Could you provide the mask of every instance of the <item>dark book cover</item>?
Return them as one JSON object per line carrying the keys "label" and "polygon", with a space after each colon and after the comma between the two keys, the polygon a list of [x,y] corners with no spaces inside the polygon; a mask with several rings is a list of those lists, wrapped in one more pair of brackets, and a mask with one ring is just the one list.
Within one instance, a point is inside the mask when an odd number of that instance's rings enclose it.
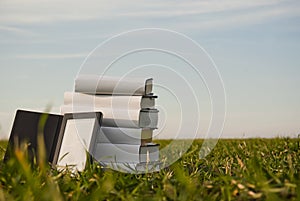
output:
{"label": "dark book cover", "polygon": [[17,110],[16,114],[11,132],[7,149],[5,154],[4,161],[7,161],[12,155],[12,151],[19,146],[25,143],[28,145],[28,156],[32,163],[35,157],[38,157],[38,137],[39,133],[43,135],[45,148],[45,158],[48,162],[52,163],[54,155],[56,145],[62,122],[63,116],[59,115],[43,113],[21,110]]}

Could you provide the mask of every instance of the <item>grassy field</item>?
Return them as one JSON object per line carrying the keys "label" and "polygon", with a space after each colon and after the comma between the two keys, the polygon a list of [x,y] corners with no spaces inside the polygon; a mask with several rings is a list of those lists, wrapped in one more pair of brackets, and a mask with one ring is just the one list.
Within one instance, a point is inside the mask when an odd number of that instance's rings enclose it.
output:
{"label": "grassy field", "polygon": [[[159,172],[140,175],[127,174],[108,170],[104,171],[96,164],[89,166],[84,172],[73,175],[69,172],[61,172],[49,169],[48,165],[40,164],[32,169],[25,159],[23,152],[17,152],[15,160],[11,160],[4,165],[1,161],[0,182],[0,200],[116,200],[215,200],[300,200],[300,139],[285,139],[260,139],[238,140],[220,140],[212,152],[204,159],[199,159],[198,155],[202,140],[196,140],[188,152],[178,161],[171,166]],[[0,146],[5,147],[6,142],[1,142]],[[163,145],[169,141],[159,141]],[[1,158],[5,149],[1,148]]]}

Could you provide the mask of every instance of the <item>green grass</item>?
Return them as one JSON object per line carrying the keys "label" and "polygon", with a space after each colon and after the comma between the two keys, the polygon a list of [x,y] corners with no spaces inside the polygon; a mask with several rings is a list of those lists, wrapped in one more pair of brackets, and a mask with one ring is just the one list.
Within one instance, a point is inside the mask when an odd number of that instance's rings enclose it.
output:
{"label": "green grass", "polygon": [[[25,159],[22,152],[17,152],[17,159],[12,159],[4,165],[1,161],[0,182],[0,200],[127,200],[213,200],[300,200],[300,158],[299,139],[260,139],[238,140],[220,140],[212,152],[204,159],[199,159],[198,155],[202,140],[195,141],[189,151],[178,161],[171,166],[159,172],[140,175],[127,174],[109,170],[104,171],[96,164],[89,166],[84,172],[73,175],[69,172],[61,172],[53,170],[42,164],[36,165],[33,169]],[[159,141],[163,145],[169,141]]]}

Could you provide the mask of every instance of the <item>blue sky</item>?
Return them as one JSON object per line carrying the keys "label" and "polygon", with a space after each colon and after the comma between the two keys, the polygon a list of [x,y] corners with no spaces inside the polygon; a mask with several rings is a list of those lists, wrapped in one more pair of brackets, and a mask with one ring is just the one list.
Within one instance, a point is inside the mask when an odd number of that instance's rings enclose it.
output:
{"label": "blue sky", "polygon": [[133,29],[148,27],[154,27],[168,29],[183,33],[197,42],[208,52],[215,62],[224,81],[227,97],[227,117],[223,137],[269,137],[281,135],[288,136],[296,136],[300,131],[300,94],[298,88],[300,84],[300,2],[296,0],[280,0],[268,1],[264,0],[242,1],[142,1],[68,1],[5,0],[0,2],[0,88],[1,92],[0,107],[0,137],[4,138],[9,135],[16,108],[23,108],[43,111],[47,104],[52,104],[52,112],[59,112],[59,107],[63,102],[63,92],[73,90],[73,81],[79,70],[80,65],[91,50],[108,38],[116,34]]}

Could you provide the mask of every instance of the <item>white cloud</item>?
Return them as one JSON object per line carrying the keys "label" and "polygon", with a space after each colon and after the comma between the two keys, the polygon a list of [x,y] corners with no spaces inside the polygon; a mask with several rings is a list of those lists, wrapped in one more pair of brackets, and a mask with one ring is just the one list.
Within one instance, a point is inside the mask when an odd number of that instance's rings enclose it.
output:
{"label": "white cloud", "polygon": [[[201,20],[195,19],[185,23],[178,27],[183,30],[193,30],[216,29],[233,28],[231,27],[241,26],[264,23],[264,22],[276,19],[281,19],[283,16],[288,17],[300,16],[300,7],[296,7],[292,5],[286,5],[288,6],[273,7],[255,10],[255,13],[251,10],[246,12],[229,14],[222,17],[205,20]],[[177,22],[177,24],[179,23],[181,22]]]}
{"label": "white cloud", "polygon": [[36,34],[30,31],[23,29],[15,27],[9,26],[0,26],[0,31],[2,31],[10,33],[18,34],[23,35],[32,36],[36,35]]}
{"label": "white cloud", "polygon": [[176,17],[193,15],[208,14],[215,14],[219,12],[235,11],[238,10],[254,8],[265,6],[270,6],[279,4],[281,0],[269,1],[250,1],[246,2],[246,1],[235,0],[225,1],[227,0],[219,1],[213,0],[211,1],[184,1],[176,2],[176,4],[172,1],[162,1],[152,4],[145,4],[148,6],[143,6],[144,9],[141,9],[137,11],[132,12],[132,10],[125,12],[120,13],[121,16],[140,17],[144,17],[148,16],[155,17]]}
{"label": "white cloud", "polygon": [[73,54],[31,54],[17,55],[16,57],[20,59],[62,59],[79,58],[85,58],[90,53],[75,53]]}
{"label": "white cloud", "polygon": [[[186,1],[161,1],[156,0],[150,1],[141,1],[133,0],[128,2],[122,1],[94,0],[86,1],[58,0],[46,1],[28,0],[25,2],[21,0],[12,0],[0,2],[0,31],[2,30],[16,34],[33,35],[35,34],[18,27],[23,27],[34,30],[32,27],[38,25],[74,22],[84,23],[90,21],[101,22],[101,26],[106,28],[102,30],[101,35],[105,35],[111,36],[111,31],[115,29],[114,33],[129,29],[144,27],[159,27],[183,32],[192,31],[217,30],[267,22],[276,19],[300,15],[300,3],[296,0],[285,1],[279,0],[258,0],[246,1],[234,0]],[[53,59],[76,58],[83,58],[87,55],[76,54],[56,55],[47,55],[35,54],[33,55],[19,55],[18,58],[27,59]],[[38,43],[45,38],[31,37],[35,40],[23,40],[22,42]],[[92,31],[87,34],[80,34],[75,37],[82,38],[90,38]],[[69,34],[64,41],[71,40],[75,40]],[[42,35],[43,31],[37,29],[36,31]],[[0,42],[7,45],[7,40]],[[105,37],[99,37],[97,34],[97,38],[107,38]],[[109,30],[107,33],[105,29]]]}
{"label": "white cloud", "polygon": [[109,16],[113,13],[114,7],[120,8],[119,7],[126,3],[120,2],[116,4],[111,1],[104,0],[100,1],[92,0],[94,1],[77,1],[67,0],[63,1],[55,0],[51,1],[43,0],[30,0],[26,1],[18,0],[11,0],[9,1],[1,2],[0,5],[0,22],[5,23],[19,24],[30,23],[50,23],[60,21],[84,20],[88,20],[96,18],[100,16]]}
{"label": "white cloud", "polygon": [[[250,1],[230,0],[226,0],[220,1],[216,0],[206,1],[154,1],[112,1],[104,0],[98,1],[94,0],[86,1],[76,1],[68,0],[62,1],[56,0],[48,1],[26,0],[28,1],[16,0],[11,0],[0,3],[0,23],[7,24],[48,23],[70,21],[77,21],[107,19],[113,19],[126,17],[131,18],[156,18],[177,17],[193,15],[210,14],[214,14],[220,12],[233,12],[246,9],[255,9],[260,7],[279,6],[282,1],[278,0],[254,0]],[[285,4],[292,4],[290,1]]]}

